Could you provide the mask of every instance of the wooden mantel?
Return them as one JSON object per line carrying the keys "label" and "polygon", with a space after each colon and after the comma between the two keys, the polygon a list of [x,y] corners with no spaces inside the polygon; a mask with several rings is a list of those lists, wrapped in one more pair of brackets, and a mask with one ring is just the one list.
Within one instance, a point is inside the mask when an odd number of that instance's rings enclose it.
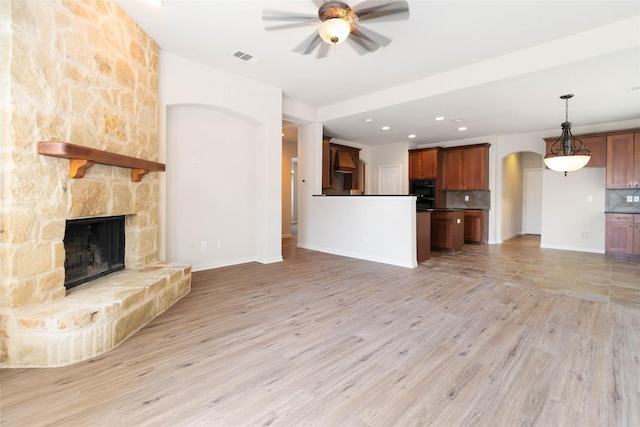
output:
{"label": "wooden mantel", "polygon": [[65,142],[55,142],[39,141],[37,148],[37,153],[44,155],[69,159],[70,161],[70,171],[69,176],[72,178],[83,178],[87,169],[91,167],[96,163],[126,168],[131,168],[131,178],[133,182],[139,182],[144,175],[151,171],[165,171],[165,164],[109,152],[78,145]]}

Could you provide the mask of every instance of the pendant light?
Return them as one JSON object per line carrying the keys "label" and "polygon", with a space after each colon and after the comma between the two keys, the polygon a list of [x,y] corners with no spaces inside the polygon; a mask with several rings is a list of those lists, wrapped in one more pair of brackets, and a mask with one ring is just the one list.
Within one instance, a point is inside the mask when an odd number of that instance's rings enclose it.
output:
{"label": "pendant light", "polygon": [[574,96],[573,94],[568,94],[559,97],[565,100],[565,122],[561,124],[562,132],[560,138],[553,143],[550,148],[549,153],[545,156],[544,161],[547,167],[555,171],[563,172],[566,177],[568,172],[572,172],[580,169],[588,163],[591,155],[590,151],[584,148],[584,144],[577,138],[572,135],[571,130],[572,123],[568,121],[568,100]]}

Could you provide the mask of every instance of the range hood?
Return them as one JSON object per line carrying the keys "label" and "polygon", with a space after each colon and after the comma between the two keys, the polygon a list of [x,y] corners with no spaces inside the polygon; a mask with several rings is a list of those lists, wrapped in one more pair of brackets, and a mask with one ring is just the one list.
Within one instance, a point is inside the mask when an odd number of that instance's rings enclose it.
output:
{"label": "range hood", "polygon": [[336,149],[334,168],[334,172],[345,173],[352,173],[356,172],[356,166],[350,152],[344,150]]}

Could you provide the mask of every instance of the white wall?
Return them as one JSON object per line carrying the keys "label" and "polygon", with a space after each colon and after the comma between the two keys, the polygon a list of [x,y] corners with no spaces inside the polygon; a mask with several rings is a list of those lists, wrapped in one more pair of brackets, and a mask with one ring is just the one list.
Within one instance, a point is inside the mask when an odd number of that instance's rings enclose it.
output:
{"label": "white wall", "polygon": [[[313,196],[321,195],[322,177],[322,124],[312,123],[298,128],[298,187],[299,191],[298,246],[319,251],[413,268],[417,265],[415,225],[415,196]],[[366,151],[364,157],[368,159]]]}
{"label": "white wall", "polygon": [[[260,126],[212,109],[193,106],[171,106],[167,112],[167,173],[168,190],[167,197],[167,260],[191,263],[194,271],[218,266],[252,261],[256,258],[253,250],[257,224],[254,214],[254,206],[257,195],[255,182],[257,178],[255,168],[245,166],[256,163],[256,147]],[[201,242],[206,242],[206,249],[201,249]],[[219,240],[222,247],[216,247]]]}
{"label": "white wall", "polygon": [[503,159],[502,188],[503,186],[502,209],[502,229],[503,241],[521,234],[523,229],[522,222],[523,193],[522,170],[522,153],[513,153]]}
{"label": "white wall", "polygon": [[307,221],[308,227],[303,241],[297,240],[300,247],[339,255],[411,268],[417,267],[415,209],[416,196],[318,196],[312,198]]}
{"label": "white wall", "polygon": [[[281,261],[281,210],[282,171],[281,167],[282,97],[281,90],[228,73],[161,51],[160,56],[160,138],[161,156],[166,156],[167,169],[161,190],[163,206],[161,210],[161,250],[164,256],[171,253],[193,263],[193,270],[202,269],[252,260],[265,263]],[[209,170],[202,172],[201,181],[190,176],[188,170],[195,170],[189,163],[186,170],[172,170],[172,163],[184,161],[183,154],[190,163],[191,153],[196,153],[197,161]],[[198,244],[195,253],[185,254],[182,239],[186,240],[188,252],[193,241],[200,242],[203,231],[193,232],[196,228],[207,232],[207,250],[202,251]],[[175,218],[175,210],[185,210],[206,209],[200,216],[179,215]],[[194,119],[185,118],[188,112],[194,112]],[[216,240],[222,240],[222,248],[216,248]],[[238,136],[232,136],[235,127],[238,131]],[[180,106],[176,111],[167,111]]]}
{"label": "white wall", "polygon": [[292,159],[297,157],[297,141],[283,141],[282,146],[282,237],[291,237],[291,226],[292,216],[291,212],[292,206],[292,190],[291,186],[292,174]]}
{"label": "white wall", "polygon": [[379,194],[378,183],[378,167],[383,166],[390,166],[399,165],[401,170],[400,174],[401,178],[401,183],[400,194],[409,194],[408,181],[408,143],[404,142],[397,143],[371,147],[371,164],[369,168],[371,175],[369,182],[371,183],[371,194]]}
{"label": "white wall", "polygon": [[[583,168],[566,176],[562,173],[547,170],[543,171],[543,199],[541,247],[589,252],[604,253],[605,247],[605,206],[606,168]],[[582,232],[589,232],[591,237],[583,238]],[[592,201],[587,201],[588,196],[592,196]]]}

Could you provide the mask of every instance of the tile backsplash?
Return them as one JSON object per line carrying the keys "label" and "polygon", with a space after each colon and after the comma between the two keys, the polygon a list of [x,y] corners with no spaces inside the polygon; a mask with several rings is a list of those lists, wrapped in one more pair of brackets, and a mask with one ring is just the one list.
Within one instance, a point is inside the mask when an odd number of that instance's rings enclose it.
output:
{"label": "tile backsplash", "polygon": [[449,208],[478,209],[490,209],[490,191],[475,190],[477,191],[446,191],[446,207]]}
{"label": "tile backsplash", "polygon": [[[605,201],[605,209],[607,212],[628,213],[640,213],[640,188],[636,189],[626,189],[606,190]],[[630,198],[631,201],[626,201]]]}

